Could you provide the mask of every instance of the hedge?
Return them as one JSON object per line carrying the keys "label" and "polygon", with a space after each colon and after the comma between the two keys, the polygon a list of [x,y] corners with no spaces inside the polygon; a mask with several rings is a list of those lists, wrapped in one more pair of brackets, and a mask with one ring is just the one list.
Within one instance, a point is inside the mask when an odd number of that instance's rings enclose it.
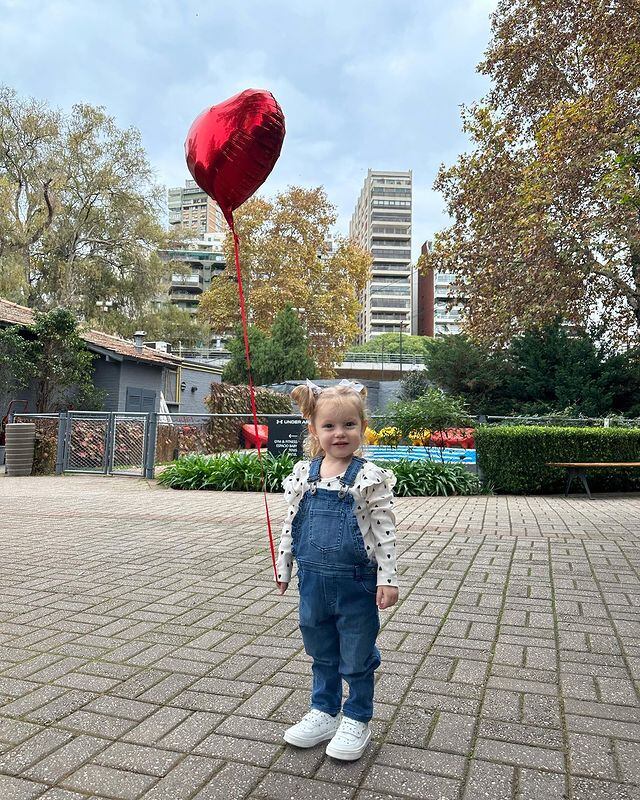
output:
{"label": "hedge", "polygon": [[[565,469],[544,466],[548,462],[577,462],[640,461],[640,429],[512,426],[478,426],[475,436],[477,464],[485,481],[498,492],[517,494],[535,494],[558,493],[564,490]],[[594,491],[640,491],[640,468],[600,468],[587,472],[590,488]]]}

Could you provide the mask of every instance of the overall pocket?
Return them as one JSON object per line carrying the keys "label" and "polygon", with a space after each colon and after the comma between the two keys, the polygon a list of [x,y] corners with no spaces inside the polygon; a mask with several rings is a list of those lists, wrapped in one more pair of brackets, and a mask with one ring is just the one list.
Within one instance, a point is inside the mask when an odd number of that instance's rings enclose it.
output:
{"label": "overall pocket", "polygon": [[331,550],[338,550],[341,546],[345,521],[345,514],[343,510],[333,510],[319,508],[315,509],[311,509],[309,516],[309,538],[310,542],[316,549],[328,551]]}

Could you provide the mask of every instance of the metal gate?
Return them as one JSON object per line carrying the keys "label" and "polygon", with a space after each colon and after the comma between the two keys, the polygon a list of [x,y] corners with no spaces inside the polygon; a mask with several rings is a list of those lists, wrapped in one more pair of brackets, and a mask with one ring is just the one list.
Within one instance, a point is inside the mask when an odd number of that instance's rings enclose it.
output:
{"label": "metal gate", "polygon": [[63,472],[76,472],[121,475],[145,476],[146,458],[148,442],[149,414],[120,412],[88,412],[72,411],[67,413],[63,466]]}

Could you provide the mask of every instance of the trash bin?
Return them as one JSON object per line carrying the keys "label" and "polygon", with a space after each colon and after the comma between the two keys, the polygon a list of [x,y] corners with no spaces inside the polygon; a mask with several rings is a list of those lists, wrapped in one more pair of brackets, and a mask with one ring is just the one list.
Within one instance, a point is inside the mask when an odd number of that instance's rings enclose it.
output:
{"label": "trash bin", "polygon": [[33,466],[35,439],[35,423],[11,423],[6,425],[5,454],[7,476],[30,476]]}

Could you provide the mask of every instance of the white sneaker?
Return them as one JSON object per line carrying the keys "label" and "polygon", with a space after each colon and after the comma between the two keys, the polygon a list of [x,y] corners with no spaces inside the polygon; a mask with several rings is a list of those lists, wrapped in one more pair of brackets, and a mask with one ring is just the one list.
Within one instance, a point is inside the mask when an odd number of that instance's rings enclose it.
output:
{"label": "white sneaker", "polygon": [[340,723],[340,715],[334,717],[325,712],[313,708],[296,724],[285,731],[284,740],[288,743],[301,748],[308,748],[333,737]]}
{"label": "white sneaker", "polygon": [[326,748],[326,754],[336,759],[347,761],[357,760],[362,756],[371,738],[371,732],[368,724],[343,716],[338,729]]}

